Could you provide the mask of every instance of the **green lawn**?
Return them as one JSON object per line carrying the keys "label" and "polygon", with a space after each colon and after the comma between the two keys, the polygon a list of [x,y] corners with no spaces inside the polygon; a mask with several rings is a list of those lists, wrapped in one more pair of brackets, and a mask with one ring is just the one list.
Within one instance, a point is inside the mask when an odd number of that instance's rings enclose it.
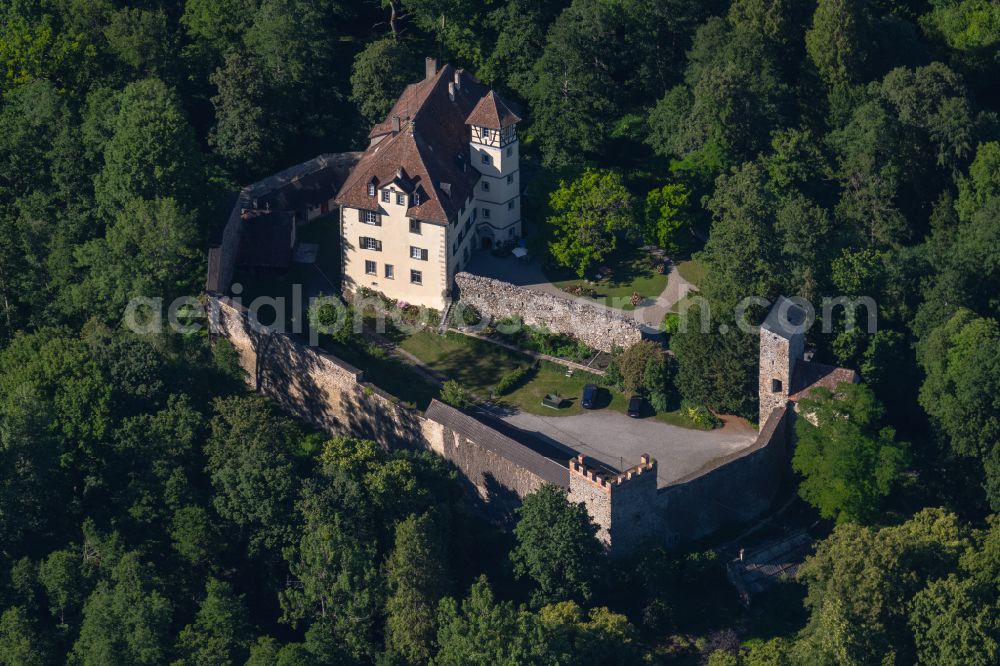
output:
{"label": "green lawn", "polygon": [[695,259],[680,262],[676,267],[678,272],[682,278],[696,286],[700,286],[705,274],[706,269],[703,263]]}
{"label": "green lawn", "polygon": [[398,398],[410,406],[424,411],[429,405],[432,399],[439,397],[439,389],[405,363],[379,355],[374,355],[362,345],[343,346],[335,343],[324,335],[320,345],[332,354],[346,362],[364,371],[366,379],[376,386]]}
{"label": "green lawn", "polygon": [[[501,405],[515,407],[525,412],[545,416],[566,416],[584,412],[580,402],[584,386],[589,383],[601,385],[601,377],[583,372],[575,372],[572,377],[566,377],[566,367],[548,362],[542,362],[532,380],[513,392],[498,399]],[[598,408],[609,408],[624,413],[627,408],[627,402],[622,394],[603,388],[599,393]],[[565,399],[563,406],[559,410],[544,406],[541,401],[549,393],[557,394]]]}
{"label": "green lawn", "polygon": [[[532,359],[488,342],[450,332],[444,337],[429,331],[420,331],[401,340],[400,346],[438,372],[458,382],[479,399],[488,399],[501,376],[514,368],[531,365]],[[498,404],[541,416],[565,416],[582,413],[583,409],[579,403],[584,386],[590,382],[602,386],[602,377],[576,370],[572,377],[566,377],[566,366],[543,361],[525,383],[510,393],[495,399]],[[623,413],[627,412],[627,401],[622,393],[604,388],[599,392],[598,409],[610,409]],[[689,420],[683,410],[648,415],[669,424],[689,428],[700,427]],[[557,410],[542,405],[543,398],[551,392],[565,398],[563,407]]]}
{"label": "green lawn", "polygon": [[[608,278],[597,280],[578,278],[572,271],[560,269],[547,275],[558,288],[568,291],[576,286],[596,291],[594,299],[606,305],[624,310],[634,310],[630,300],[632,292],[637,292],[645,299],[654,299],[660,295],[666,287],[668,276],[665,272],[661,274],[652,268],[647,255],[639,248],[607,258],[602,264],[613,269],[613,274]],[[595,267],[589,272],[589,277],[593,277],[599,267]]]}
{"label": "green lawn", "polygon": [[497,382],[504,373],[520,366],[530,364],[530,360],[522,355],[490,343],[451,332],[443,336],[427,330],[423,330],[411,334],[401,340],[399,346],[423,361],[426,365],[458,382],[481,398],[487,398]]}

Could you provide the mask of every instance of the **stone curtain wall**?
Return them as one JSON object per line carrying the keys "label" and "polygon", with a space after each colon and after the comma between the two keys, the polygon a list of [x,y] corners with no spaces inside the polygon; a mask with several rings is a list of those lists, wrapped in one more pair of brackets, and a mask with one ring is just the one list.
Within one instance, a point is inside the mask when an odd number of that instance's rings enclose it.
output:
{"label": "stone curtain wall", "polygon": [[214,334],[227,338],[235,349],[250,386],[271,398],[285,410],[328,434],[346,434],[374,440],[387,448],[423,448],[431,450],[453,463],[481,500],[483,512],[499,522],[509,518],[522,497],[548,482],[567,486],[566,469],[477,422],[486,439],[501,438],[516,456],[505,456],[497,447],[475,441],[457,431],[463,418],[475,420],[450,407],[436,402],[434,409],[449,425],[429,418],[399,403],[397,399],[364,380],[364,373],[330,354],[303,344],[288,336],[252,326],[247,317],[246,309],[225,298],[209,295],[207,299]]}
{"label": "stone curtain wall", "polygon": [[254,327],[249,322],[244,308],[235,305],[228,299],[209,297],[211,309],[215,310],[213,332],[223,335],[234,345],[250,385],[276,402],[284,409],[316,427],[331,434],[347,434],[372,439],[384,443],[417,445],[422,436],[421,418],[418,413],[403,406],[398,400],[374,386],[364,382],[364,373],[330,354],[303,344],[284,334],[273,333],[262,327]]}
{"label": "stone curtain wall", "polygon": [[529,449],[466,414],[435,401],[425,416],[400,404],[398,400],[365,381],[363,372],[328,354],[295,341],[291,337],[250,326],[245,309],[215,295],[207,295],[213,334],[224,336],[233,344],[250,385],[311,425],[331,434],[347,434],[372,439],[389,448],[428,448],[455,465],[485,515],[500,522],[508,521],[523,497],[548,482],[567,489],[570,500],[584,503],[614,555],[628,554],[637,544],[646,541],[672,546],[704,536],[728,524],[749,521],[766,510],[776,494],[788,464],[787,433],[791,412],[784,407],[774,411],[752,446],[704,470],[657,490],[655,460],[649,460],[610,479],[598,479],[578,460],[566,467]]}
{"label": "stone curtain wall", "polygon": [[243,189],[239,194],[230,214],[224,229],[220,246],[210,248],[209,274],[207,278],[206,291],[213,293],[224,293],[228,291],[233,279],[242,233],[242,211],[250,207],[252,203],[251,187]]}
{"label": "stone curtain wall", "polygon": [[[440,436],[433,436],[428,440],[433,450],[461,470],[464,483],[468,484],[484,505],[490,507],[489,516],[504,524],[513,525],[516,520],[515,510],[521,503],[522,498],[548,483],[564,487],[569,483],[567,469],[548,459],[543,459],[549,469],[540,469],[538,464],[528,465],[504,456],[497,450],[472,440],[464,433],[432,420],[426,419],[440,429]],[[439,403],[436,408],[454,409]]]}
{"label": "stone curtain wall", "polygon": [[662,488],[658,492],[656,511],[659,515],[659,530],[666,545],[672,545],[700,538],[728,524],[746,522],[760,515],[768,509],[777,493],[787,470],[790,453],[788,443],[791,413],[785,406],[773,411],[751,447],[717,463],[715,467],[707,471],[702,470]]}
{"label": "stone curtain wall", "polygon": [[519,315],[527,325],[542,326],[553,332],[572,336],[594,349],[609,352],[615,347],[627,348],[642,340],[642,330],[638,322],[621,312],[600,307],[568,296],[564,298],[537,292],[505,282],[462,272],[455,275],[455,281],[459,300],[473,307],[482,314],[498,319]]}

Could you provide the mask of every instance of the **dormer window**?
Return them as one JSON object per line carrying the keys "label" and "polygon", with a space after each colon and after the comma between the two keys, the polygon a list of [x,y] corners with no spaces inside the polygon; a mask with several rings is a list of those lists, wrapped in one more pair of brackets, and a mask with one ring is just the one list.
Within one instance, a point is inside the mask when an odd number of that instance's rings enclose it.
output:
{"label": "dormer window", "polygon": [[420,194],[415,192],[412,196],[412,205],[415,206],[419,206],[421,201]]}
{"label": "dormer window", "polygon": [[368,196],[373,197],[375,196],[375,192],[376,188],[374,182],[368,184]]}

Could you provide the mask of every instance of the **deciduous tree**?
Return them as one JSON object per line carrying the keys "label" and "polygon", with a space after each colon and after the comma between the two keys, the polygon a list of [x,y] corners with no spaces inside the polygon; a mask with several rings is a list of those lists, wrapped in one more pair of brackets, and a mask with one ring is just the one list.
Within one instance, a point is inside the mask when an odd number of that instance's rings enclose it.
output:
{"label": "deciduous tree", "polygon": [[603,559],[603,547],[596,537],[598,529],[583,505],[570,502],[562,489],[552,485],[546,485],[525,497],[522,506],[517,509],[519,519],[514,531],[518,543],[510,555],[516,577],[530,577],[537,586],[531,598],[539,604],[570,600],[587,600],[591,597],[597,569]]}
{"label": "deciduous tree", "polygon": [[619,239],[624,236],[634,235],[637,230],[633,198],[625,187],[620,175],[611,171],[588,170],[582,176],[570,182],[561,181],[559,189],[550,194],[550,206],[555,214],[547,222],[553,226],[555,239],[549,246],[552,255],[559,264],[574,269],[581,278],[588,269],[601,261],[618,247]]}
{"label": "deciduous tree", "polygon": [[808,398],[799,402],[799,409],[806,417],[796,421],[797,444],[793,458],[793,467],[803,478],[799,487],[800,495],[819,510],[824,517],[843,521],[868,521],[878,516],[881,501],[890,493],[906,461],[907,445],[896,441],[894,428],[883,426],[883,410],[870,388],[863,385],[840,384],[835,393],[823,388],[813,388]]}

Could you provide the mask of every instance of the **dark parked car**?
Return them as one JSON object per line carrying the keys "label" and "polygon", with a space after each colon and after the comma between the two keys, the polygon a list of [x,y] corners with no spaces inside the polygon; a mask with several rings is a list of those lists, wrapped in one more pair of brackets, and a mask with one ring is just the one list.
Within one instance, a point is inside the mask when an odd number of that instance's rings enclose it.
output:
{"label": "dark parked car", "polygon": [[584,409],[595,409],[598,393],[598,387],[593,384],[588,384],[584,386],[581,404]]}
{"label": "dark parked car", "polygon": [[634,396],[629,399],[627,411],[628,416],[634,418],[640,418],[642,412],[644,407],[644,401],[642,397],[638,396]]}

